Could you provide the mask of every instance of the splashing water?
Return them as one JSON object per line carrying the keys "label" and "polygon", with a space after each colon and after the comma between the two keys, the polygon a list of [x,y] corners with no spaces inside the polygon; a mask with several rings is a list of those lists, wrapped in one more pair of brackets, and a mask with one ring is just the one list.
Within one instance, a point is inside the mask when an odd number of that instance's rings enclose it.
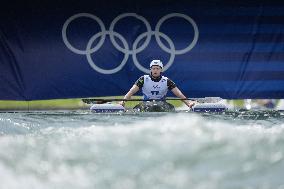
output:
{"label": "splashing water", "polygon": [[283,113],[274,111],[264,112],[232,112],[221,114],[169,113],[104,114],[94,114],[87,112],[44,112],[0,113],[0,173],[1,177],[0,188],[28,188],[56,188],[61,189],[80,188],[109,188],[113,189],[156,188],[166,189],[193,188],[204,189],[211,188],[284,188],[283,176],[284,170],[284,134]]}

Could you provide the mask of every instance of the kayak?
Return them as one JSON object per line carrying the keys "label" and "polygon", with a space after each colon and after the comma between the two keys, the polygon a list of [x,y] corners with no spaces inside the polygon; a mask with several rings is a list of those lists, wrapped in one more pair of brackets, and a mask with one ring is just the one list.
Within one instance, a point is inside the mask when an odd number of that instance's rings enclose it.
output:
{"label": "kayak", "polygon": [[201,104],[197,104],[192,107],[192,111],[197,112],[223,112],[229,109],[227,107],[225,104],[219,103],[199,103]]}
{"label": "kayak", "polygon": [[[137,112],[176,112],[175,107],[171,104],[165,101],[144,101],[136,105],[132,110],[132,111]],[[122,112],[126,112],[127,110],[126,108],[121,105],[117,104],[106,103],[104,104],[93,104],[90,108],[91,111],[95,113],[109,113]],[[228,109],[225,104],[217,103],[198,103],[192,107],[191,111],[196,112],[223,112],[227,110]]]}
{"label": "kayak", "polygon": [[112,113],[121,112],[125,112],[126,110],[122,105],[116,104],[105,103],[103,104],[93,104],[90,108],[91,112],[96,113]]}

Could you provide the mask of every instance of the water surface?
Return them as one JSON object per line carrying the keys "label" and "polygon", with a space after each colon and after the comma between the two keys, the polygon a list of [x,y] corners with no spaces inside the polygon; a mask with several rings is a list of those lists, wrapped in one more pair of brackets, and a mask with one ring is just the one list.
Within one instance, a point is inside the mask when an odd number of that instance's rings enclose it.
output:
{"label": "water surface", "polygon": [[233,188],[284,188],[283,176],[284,172],[284,113],[279,111],[235,111],[219,114],[206,113],[200,114],[190,112],[168,113],[135,113],[113,114],[95,114],[88,111],[48,111],[46,112],[34,112],[0,113],[0,173],[1,177],[0,188],[19,188],[23,189],[42,188],[70,189],[75,188],[107,188],[128,189],[141,188],[146,189],[153,188],[170,189],[189,188],[212,189]]}

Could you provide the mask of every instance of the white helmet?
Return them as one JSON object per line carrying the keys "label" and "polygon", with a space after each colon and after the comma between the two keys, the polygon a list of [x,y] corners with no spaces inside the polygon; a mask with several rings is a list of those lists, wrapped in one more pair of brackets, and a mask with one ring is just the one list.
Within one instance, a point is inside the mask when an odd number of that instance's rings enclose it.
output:
{"label": "white helmet", "polygon": [[162,64],[161,60],[152,60],[150,64],[150,68],[153,66],[160,66],[163,70],[163,62]]}

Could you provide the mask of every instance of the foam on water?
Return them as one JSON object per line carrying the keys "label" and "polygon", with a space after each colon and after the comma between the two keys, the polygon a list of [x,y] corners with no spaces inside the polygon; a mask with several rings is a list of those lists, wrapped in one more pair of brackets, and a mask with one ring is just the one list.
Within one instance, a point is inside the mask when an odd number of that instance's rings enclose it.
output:
{"label": "foam on water", "polygon": [[261,119],[241,118],[236,114],[224,115],[203,115],[188,113],[171,114],[165,113],[148,114],[110,115],[104,114],[96,115],[87,113],[71,114],[29,114],[0,114],[0,173],[1,177],[0,188],[69,188],[123,188],[127,189],[136,188],[159,188],[163,189],[186,188],[284,188],[283,182],[284,164],[284,126],[282,117]]}

